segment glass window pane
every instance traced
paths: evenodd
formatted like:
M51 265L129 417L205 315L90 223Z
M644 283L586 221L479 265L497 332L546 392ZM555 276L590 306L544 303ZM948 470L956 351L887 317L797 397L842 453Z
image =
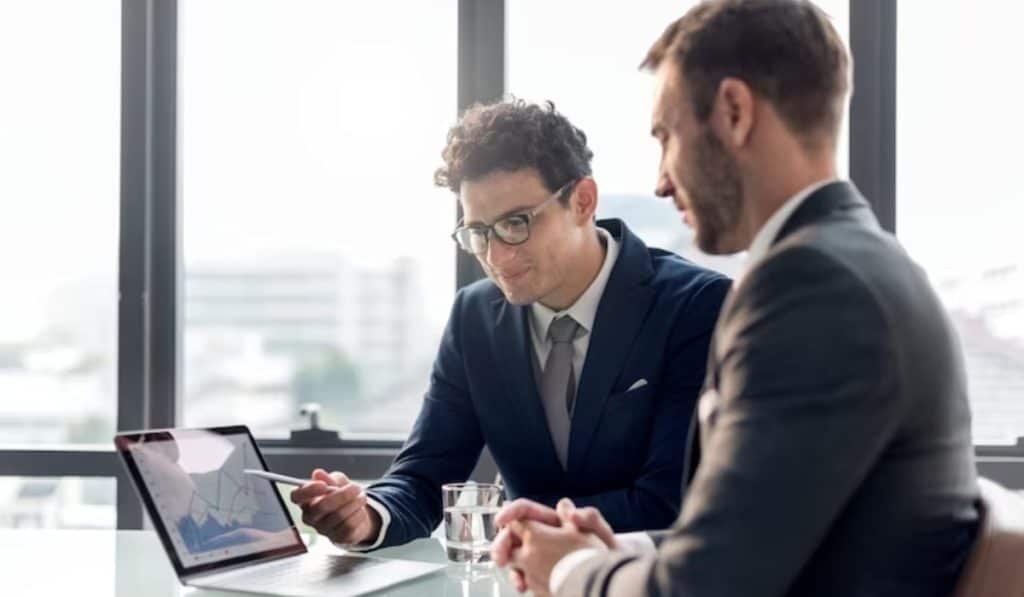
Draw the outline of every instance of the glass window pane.
M637 69L652 44L673 20L683 15L695 2L666 1L634 3L596 3L586 0L517 0L507 3L508 33L507 77L509 94L532 101L552 100L560 111L587 134L590 147L594 152L593 173L600 189L599 217L620 217L649 244L672 250L695 261L734 275L742 262L739 257L713 257L702 254L694 247L692 231L683 225L671 202L654 197L659 151L656 141L649 136L654 77ZM840 34L848 42L848 0L830 0L818 3L832 17ZM847 143L845 125L839 143L840 175L847 176Z
M112 478L94 477L0 477L0 528L108 529L116 528L116 480Z
M0 444L91 442L109 443L116 415L117 273L119 205L120 89L120 0L47 0L35 2L0 0L0 182L0 282L3 286L0 313Z
M1024 255L1019 238L1024 215L1024 194L1019 183L1020 158L1019 141L1024 135L1024 117L1015 107L1024 103L1024 80L1007 70L1007 58L1024 52L1018 29L1024 6L992 0L941 4L899 2L897 130L897 234L912 256L926 269L956 324L965 353L976 444L1011 444L1024 435Z
M395 3L269 0L184 0L180 4L182 166L185 272L184 422L189 425L247 422L259 436L281 436L298 423L299 403L318 402L323 406L321 425L356 432L406 434L416 415L454 292L454 244L448 236L455 223L455 202L449 190L433 188L433 172L440 164L446 133L456 116L457 0L411 0Z

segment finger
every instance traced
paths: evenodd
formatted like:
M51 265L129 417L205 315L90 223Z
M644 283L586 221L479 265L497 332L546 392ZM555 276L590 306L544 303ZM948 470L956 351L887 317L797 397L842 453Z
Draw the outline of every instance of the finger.
M336 480L334 476L337 473L329 473L325 470L321 468L316 468L311 475L311 479L322 482L329 486L336 486L340 485Z
M529 520L512 521L508 527L517 537L521 544L518 548L513 550L512 560L515 561L516 555L528 550L530 542L543 542L549 539L552 533L559 528L535 521Z
M510 532L515 535L518 539L524 543L529 540L530 532L528 528L528 523L520 520L512 520L506 527Z
M505 525L514 520L528 519L535 520L551 525L558 525L560 522L557 513L549 507L524 498L519 498L505 505L495 518L495 524L500 527Z
M571 514L572 521L579 530L595 534L603 542L610 548L615 548L617 544L614 533L610 526L597 509L592 507L585 507L587 508L577 509Z
M353 544L358 543L354 536L355 529L343 520L333 527L324 531L324 535L330 538L333 542L343 544Z
M509 529L501 529L492 544L491 551L491 559L500 567L504 567L507 563L512 550L518 543L518 538L513 535Z
M505 529L501 529L497 534L491 546L490 553L492 561L499 567L504 567L507 561L507 555L511 548L509 532Z
M322 523L325 517L324 511L308 504L301 507L302 511L301 519L303 523L315 529L320 533L324 533L325 529Z
M510 581L518 592L525 592L528 588L524 573L520 570L516 568L511 568L509 574Z
M330 488L330 492L321 498L311 501L311 520L316 521L332 513L343 510L350 514L352 508L352 504L358 500L363 494L361 486L350 484L340 488Z
M329 477L333 482L333 483L339 486L343 486L350 483L352 481L344 473L336 471L329 473Z
M325 515L315 521L317 529L330 529L335 527L355 512L366 507L366 500L364 494L360 494L353 499L336 508L332 509Z
M562 523L574 524L572 518L572 514L577 510L571 499L567 498L561 498L556 505L556 511Z
M522 574L524 582L529 586L529 581L527 574L529 568L529 564L528 560L533 556L534 552L530 544L524 543L521 547L512 551L510 555L509 564L509 568L520 571Z
M330 491L329 487L321 481L311 481L290 492L290 497L291 501L296 504L301 505L307 504L317 497L324 495Z
M365 508L360 508L351 513L326 534L331 537L338 537L335 542L353 544L358 543L365 538L357 536L357 532L362 525L368 521L368 515Z

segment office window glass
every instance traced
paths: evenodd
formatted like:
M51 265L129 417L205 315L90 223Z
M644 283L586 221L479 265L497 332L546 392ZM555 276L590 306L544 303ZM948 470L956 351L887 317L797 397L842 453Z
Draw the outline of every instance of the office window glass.
M518 0L507 3L508 48L508 90L511 95L533 101L552 100L558 109L586 133L594 154L593 169L599 188L598 217L621 218L649 244L672 250L697 262L732 275L742 266L742 256L718 257L702 254L694 247L692 230L684 226L670 201L654 197L659 153L657 142L649 135L654 77L637 69L647 52L668 24L685 13L695 2L596 3L585 0ZM848 29L848 1L830 0L819 4L830 16L845 41ZM839 150L840 173L845 176L847 169L845 124Z
M455 201L449 191L432 186L448 127L456 120L457 0L412 0L385 3L320 0L184 0L180 2L180 106L184 257L184 422L189 425L247 422L262 437L282 436L300 423L299 406L312 401L321 404L321 424L349 433L406 434L417 414L454 291L454 245L448 235L455 225Z
M1018 29L1024 7L990 0L941 4L906 2L899 3L897 114L897 233L907 250L927 271L958 330L966 362L976 444L1008 444L1024 436L1024 251L1019 238L1024 215L1024 194L1019 181L1020 159L1019 140L1024 137L1024 117L1016 107L1024 103L1024 83L1006 61L1024 51Z
M0 0L0 207L0 428L0 445L109 442L115 427L116 403L118 223L119 219L120 1L41 0L37 2Z
M116 482L113 478L91 477L0 477L0 528L92 529L112 529L116 527L115 495Z

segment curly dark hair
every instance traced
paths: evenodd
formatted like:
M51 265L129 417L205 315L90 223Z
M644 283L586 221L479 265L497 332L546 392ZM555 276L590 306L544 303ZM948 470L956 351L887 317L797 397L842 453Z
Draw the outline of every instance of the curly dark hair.
M434 178L436 186L448 188L457 194L463 181L476 181L496 171L515 171L528 168L535 168L548 189L553 192L570 182L591 174L592 151L588 148L586 135L576 127L548 101L541 105L525 102L521 98L487 105L473 105L448 132L446 146L443 151L444 166L436 170Z

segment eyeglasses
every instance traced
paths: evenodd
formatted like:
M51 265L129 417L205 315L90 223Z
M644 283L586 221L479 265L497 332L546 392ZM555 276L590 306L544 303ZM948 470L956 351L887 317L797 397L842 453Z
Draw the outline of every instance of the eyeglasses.
M563 199L569 195L575 186L579 179L575 179L565 184L541 203L527 211L510 215L500 219L490 225L482 224L476 224L469 226L461 225L452 233L452 237L463 250L474 255L480 255L487 251L491 233L506 245L520 245L529 240L531 227L534 218L550 203L556 199Z

